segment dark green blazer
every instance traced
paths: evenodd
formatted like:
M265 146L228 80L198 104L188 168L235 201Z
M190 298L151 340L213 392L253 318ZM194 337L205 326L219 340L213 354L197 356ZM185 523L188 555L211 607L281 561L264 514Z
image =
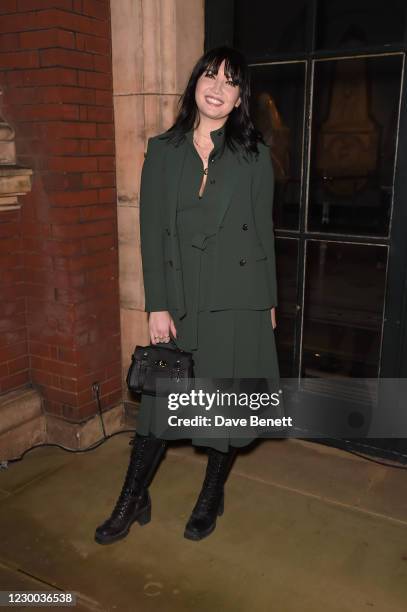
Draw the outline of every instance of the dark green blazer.
M222 158L222 172L216 180L219 203L219 220L216 237L216 253L213 274L213 288L211 310L234 309L266 309L277 305L277 298L274 239L272 213L274 190L274 174L269 147L258 142L259 156L244 159L242 149L235 153L225 146ZM179 146L169 143L161 134L149 139L141 176L140 195L140 227L141 249L145 296L145 311L176 311L180 318L186 312L180 251L176 225L177 200L184 157L188 143L185 139ZM224 144L224 128L210 132L215 148L219 150L218 143ZM208 182L211 174L211 162L216 161L211 152L209 160Z

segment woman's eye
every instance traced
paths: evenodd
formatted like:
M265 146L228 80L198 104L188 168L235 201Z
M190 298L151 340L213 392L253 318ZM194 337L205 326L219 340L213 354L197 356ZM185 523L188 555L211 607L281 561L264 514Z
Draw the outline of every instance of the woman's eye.
M237 85L237 83L230 79L229 78L226 82L226 84L232 86L232 87L236 87ZM215 73L211 72L206 72L205 75L205 77L211 78L215 78Z

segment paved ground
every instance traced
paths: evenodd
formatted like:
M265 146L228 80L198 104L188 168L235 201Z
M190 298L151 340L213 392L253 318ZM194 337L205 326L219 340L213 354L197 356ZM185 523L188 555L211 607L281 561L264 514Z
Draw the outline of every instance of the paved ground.
M219 518L217 530L203 542L192 542L183 538L183 528L195 501L204 473L204 456L187 445L171 446L152 485L153 521L145 526L134 525L127 539L109 546L99 546L93 541L94 528L108 516L120 490L130 450L128 433L115 437L91 453L71 454L55 448L37 449L0 474L0 583L3 590L45 590L53 588L76 591L78 598L77 610L109 610L147 612L200 611L263 612L405 612L407 605L407 471L382 467L337 450L292 439L264 441L249 453L239 455L227 484L225 499L225 514Z

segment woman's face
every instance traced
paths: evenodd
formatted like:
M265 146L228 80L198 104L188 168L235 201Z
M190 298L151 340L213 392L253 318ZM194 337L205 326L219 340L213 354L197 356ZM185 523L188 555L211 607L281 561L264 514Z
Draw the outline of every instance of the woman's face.
M223 60L219 67L217 75L210 69L202 74L197 81L195 92L195 100L200 114L208 118L219 120L228 116L235 106L239 106L241 102L240 95L240 87L236 85L224 74L225 60Z

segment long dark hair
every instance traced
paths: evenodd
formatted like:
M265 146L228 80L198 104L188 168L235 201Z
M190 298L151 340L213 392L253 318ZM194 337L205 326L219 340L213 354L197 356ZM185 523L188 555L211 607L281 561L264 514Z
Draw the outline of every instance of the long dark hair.
M232 151L236 151L239 144L247 154L258 154L257 142L264 142L262 135L254 126L249 114L250 86L250 77L248 65L243 55L236 49L226 46L220 46L207 51L197 62L192 71L187 85L178 103L179 109L175 122L161 137L166 138L177 146L185 138L185 133L192 129L199 120L199 113L195 99L195 89L199 77L210 69L216 74L223 60L225 60L225 73L240 89L241 104L233 109L225 122L225 143Z

